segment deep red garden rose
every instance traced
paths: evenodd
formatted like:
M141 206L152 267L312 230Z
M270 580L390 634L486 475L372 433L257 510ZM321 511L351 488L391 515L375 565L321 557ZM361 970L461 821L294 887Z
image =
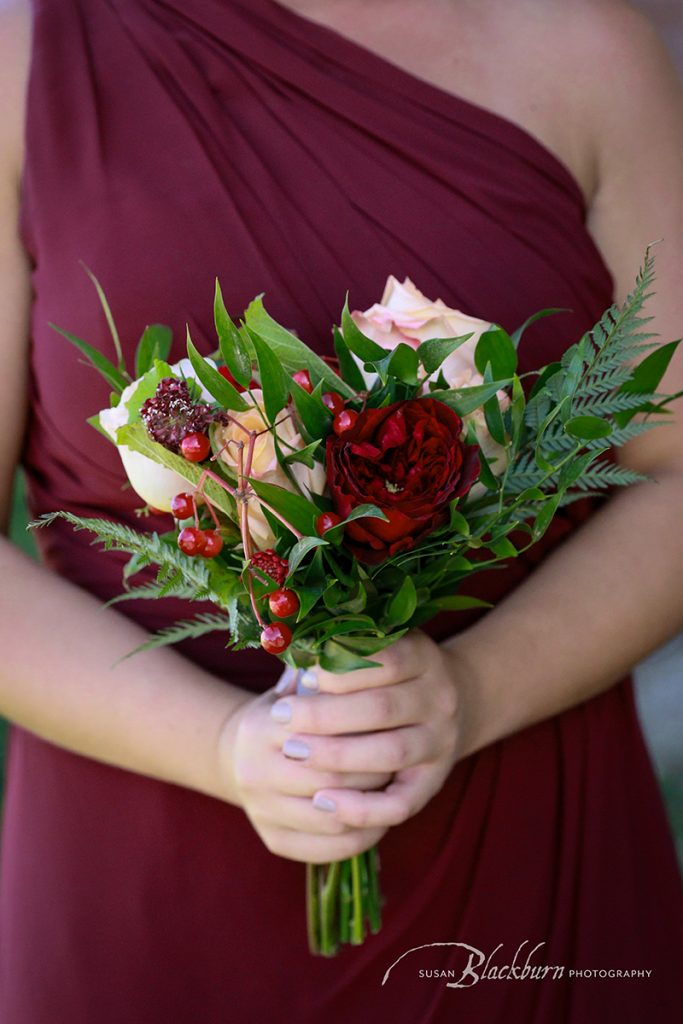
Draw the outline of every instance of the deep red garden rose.
M480 467L477 446L464 444L461 439L463 425L459 416L442 402L426 397L396 403L380 409L368 409L361 413L352 427L340 436L330 435L327 440L327 471L329 488L336 512L345 519L356 506L367 503L377 505L388 517L388 522L375 518L361 518L345 526L346 541L357 558L366 563L378 563L398 552L411 549L416 542L447 520L449 502L466 494L479 475Z

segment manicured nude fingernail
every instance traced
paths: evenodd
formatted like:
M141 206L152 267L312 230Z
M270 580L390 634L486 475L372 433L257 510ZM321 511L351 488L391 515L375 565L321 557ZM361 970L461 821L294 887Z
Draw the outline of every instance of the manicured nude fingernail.
M300 760L304 760L308 758L310 754L310 749L305 742L292 738L287 738L283 744L282 751L288 757Z
M300 679L300 683L301 687L311 692L316 692L320 689L317 673L313 670L307 669L302 672Z
M295 674L293 669L288 666L284 671L281 677L274 688L276 693L280 694L286 692L293 680Z
M336 803L330 798L320 794L316 794L313 798L313 804L317 809L328 812L332 812L336 811L337 807Z
M290 722L292 717L292 711L291 704L284 700L279 700L271 707L271 716L275 722L282 724Z

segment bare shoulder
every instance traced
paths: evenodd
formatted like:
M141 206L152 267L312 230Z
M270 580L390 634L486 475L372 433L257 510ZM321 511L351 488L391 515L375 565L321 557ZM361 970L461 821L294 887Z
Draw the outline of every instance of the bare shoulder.
M26 92L29 70L31 46L31 7L28 0L0 0L0 158L3 174L18 177L21 169L23 142L23 128L26 105Z

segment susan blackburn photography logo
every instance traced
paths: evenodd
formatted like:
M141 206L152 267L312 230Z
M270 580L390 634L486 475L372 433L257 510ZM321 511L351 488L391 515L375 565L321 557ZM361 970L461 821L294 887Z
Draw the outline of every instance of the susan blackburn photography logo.
M531 947L531 940L525 939L517 948L510 962L502 951L505 943L500 943L489 953L465 942L434 942L413 947L402 954L387 969L382 980L382 987L388 983L391 973L401 962L419 952L444 947L454 947L455 956L449 956L450 961L457 961L456 965L432 967L415 966L419 979L443 980L448 988L470 988L482 981L531 981L591 978L617 978L626 979L651 977L653 970L645 968L569 967L563 964L543 963L545 940Z

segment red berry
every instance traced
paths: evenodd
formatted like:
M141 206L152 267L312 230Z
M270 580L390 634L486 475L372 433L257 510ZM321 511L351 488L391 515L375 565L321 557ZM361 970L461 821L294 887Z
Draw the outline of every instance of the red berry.
M289 627L284 623L277 622L265 626L261 633L260 639L261 645L268 653L275 654L283 653L290 645L292 638L292 633Z
M203 549L200 553L204 558L212 558L217 556L221 551L223 547L223 539L217 529L204 530L205 545Z
M174 496L171 500L171 511L174 517L181 520L190 518L194 513L192 497L189 493L183 492Z
M332 392L326 392L321 395L321 399L323 403L329 410L333 416L336 416L344 410L345 404L343 399L338 393Z
M179 532L177 543L182 552L189 556L194 556L202 554L206 545L206 537L204 531L195 527L186 527Z
M351 429L355 424L359 414L353 410L345 409L336 415L333 421L333 430L338 435L342 435Z
M296 614L299 610L300 604L299 599L295 592L289 589L278 589L270 594L268 600L271 613L279 618L287 618Z
M181 453L188 461L195 462L200 462L207 458L211 450L210 440L206 434L196 432L185 435L180 445Z
M328 531L341 523L342 521L341 517L334 512L325 512L316 518L316 530L320 537L322 536Z
M246 391L247 389L237 381L230 370L227 366L218 367L218 371L238 392L242 393ZM249 385L250 388L256 388L260 387L259 383L256 380L252 379Z
M308 370L299 370L292 375L292 379L301 387L310 394L313 390L313 388Z

